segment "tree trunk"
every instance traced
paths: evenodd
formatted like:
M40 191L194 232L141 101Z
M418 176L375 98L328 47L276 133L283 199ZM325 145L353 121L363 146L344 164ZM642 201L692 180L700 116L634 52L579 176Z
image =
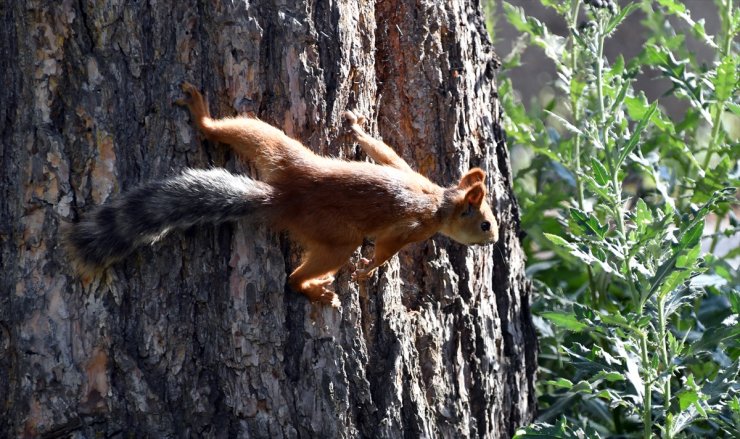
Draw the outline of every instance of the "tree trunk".
M525 279L517 210L494 84L496 63L478 5L459 1L319 1L306 4L281 0L254 2L112 2L30 0L1 2L0 173L0 396L0 436L251 437L508 437L533 415L536 343L529 311L530 283ZM286 288L286 275L297 261L298 249L284 236L246 223L192 228L141 250L88 283L75 278L59 239L59 228L136 184L174 174L187 167L224 167L250 173L226 147L199 139L186 111L173 105L185 79L207 91L213 115L252 112L322 154L365 160L342 128L342 111L355 108L368 117L369 131L382 137L421 173L442 185L452 184L472 165L486 169L502 237L496 246L468 248L440 236L404 249L360 289L343 269L335 285L343 304L341 311L312 303Z

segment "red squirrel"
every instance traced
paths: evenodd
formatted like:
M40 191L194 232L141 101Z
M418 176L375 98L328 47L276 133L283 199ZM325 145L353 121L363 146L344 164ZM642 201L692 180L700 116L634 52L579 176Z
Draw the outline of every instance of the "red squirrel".
M144 184L97 208L65 232L65 239L78 272L90 274L126 256L140 245L154 242L171 230L182 229L201 223L218 223L244 218L266 222L277 230L285 230L304 248L302 262L289 276L288 282L292 289L306 295L309 299L338 307L341 302L329 287L336 273L368 236L376 241L373 258L360 260L362 267L355 270L352 277L357 281L365 280L380 266L407 244L427 239L438 232L466 245L495 243L498 238L498 224L486 199L485 172L478 168L471 169L452 187L442 188L416 172L386 144L366 134L361 126L364 119L347 110L344 115L357 142L375 163L342 160L317 155L279 129L257 119L248 117L211 118L205 98L193 85L186 82L181 86L187 97L176 102L189 108L192 119L207 139L230 145L242 157L254 164L262 181L231 173L223 169L187 170L178 176Z

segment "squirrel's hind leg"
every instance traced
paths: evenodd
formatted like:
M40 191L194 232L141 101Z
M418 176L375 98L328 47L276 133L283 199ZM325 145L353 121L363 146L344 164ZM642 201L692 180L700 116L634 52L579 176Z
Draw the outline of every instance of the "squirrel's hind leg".
M189 107L192 118L202 133L210 140L230 145L241 157L253 163L258 169L263 180L269 183L273 173L294 162L300 155L313 154L296 140L289 137L281 130L271 125L254 118L242 116L217 119L211 117L208 109L208 105L204 97L192 84L185 82L181 87L188 97L176 101L177 104Z

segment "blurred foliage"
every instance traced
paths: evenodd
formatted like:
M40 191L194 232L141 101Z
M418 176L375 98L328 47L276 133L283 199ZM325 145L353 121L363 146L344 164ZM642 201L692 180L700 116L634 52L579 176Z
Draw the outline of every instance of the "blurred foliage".
M518 431L516 437L740 437L740 325L739 270L728 262L740 255L736 248L723 258L712 255L718 240L740 232L736 216L739 172L738 32L740 28L740 13L731 0L716 0L721 26L716 35L709 35L701 21L695 21L687 7L678 0L620 2L621 6L611 0L538 0L561 16L567 24L567 35L557 35L524 9L504 3L497 7L490 0L485 11L511 24L522 36L503 60L505 69L518 65L521 53L534 45L556 66L557 78L549 85L546 100L532 103L528 111L516 100L510 80L504 77L499 83L509 145L529 158L514 180L522 211L522 226L527 233L528 272L538 290L533 309L540 336L539 415L535 423ZM626 18L640 9L644 15L639 32L647 37L640 53L630 60L618 55L610 64L604 55L604 44ZM687 105L681 120L671 120L657 102L650 102L634 85L636 76L642 73L669 79L671 88L665 92ZM708 46L715 55L711 64L699 64L684 44L689 36ZM493 17L487 24L496 29Z

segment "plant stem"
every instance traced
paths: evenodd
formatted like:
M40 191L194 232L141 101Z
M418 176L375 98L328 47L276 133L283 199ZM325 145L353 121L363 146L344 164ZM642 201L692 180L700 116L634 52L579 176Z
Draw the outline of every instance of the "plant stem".
M720 140L721 134L721 118L724 110L725 100L719 100L714 104L713 112L714 110L712 131L706 155L702 166L702 170L707 171L712 156L715 152L715 149ZM733 9L733 0L726 0L722 5L722 9L720 12L720 16L725 25L721 43L720 61L725 56L729 55L731 50L731 44L733 37L732 33ZM712 237L709 253L713 253L716 247L719 237L717 233L719 231L722 218L718 216L714 235Z
M721 20L725 26L722 26L723 30L722 40L720 44L720 50L718 62L721 62L724 57L729 55L731 50L733 35L732 31L733 11L733 0L726 0L723 4L720 13ZM724 108L725 100L717 100L713 107L712 133L710 139L706 156L702 165L702 169L706 170L709 165L711 157L714 153L714 150L719 140L721 124L721 118Z
M581 167L580 158L580 135L576 134L574 148L575 175L577 190L577 195L579 207L583 211L583 185L580 176ZM570 81L573 82L578 63L578 47L572 34L570 39L571 55L571 62ZM574 122L578 121L580 117L579 113L578 97L573 94L572 89L569 84L571 103L571 108L573 115ZM579 11L580 1L572 1L570 22L570 26L575 29L576 24Z
M715 215L715 227L712 236L711 244L709 250L709 254L713 254L719 239L719 234L721 227L721 223L723 218L716 214Z
M619 234L618 239L624 257L623 268L630 292L640 313L642 309L642 302L637 294L629 263L627 238L621 194L621 184L619 180L619 170L617 166L618 149L612 150L607 139L608 133L606 124L607 120L605 105L603 77L604 61L604 45L606 37L603 31L605 24L603 18L598 21L599 29L597 37L596 87L597 89L599 116L599 137L605 149L608 167L611 175L611 184L613 192L613 209Z
M643 421L643 435L644 439L650 439L652 435L652 414L650 375L649 371L644 378L644 392ZM647 372L649 368L648 347L647 334L643 332L640 333L641 339L641 356L642 366Z
M716 145L718 144L721 132L720 130L721 126L721 117L723 112L725 101L723 100L718 100L714 106L713 110L712 131L705 158L702 164L702 170L707 171L710 163L710 160L715 151Z
M622 237L622 241L626 240L623 209L621 198L621 186L619 180L619 169L616 168L616 151L611 150L607 137L605 102L603 91L604 45L606 37L600 30L598 37L596 75L599 116L599 134L600 140L604 146L607 157L607 162L612 178L611 182L613 191L616 217L618 230ZM603 29L603 21L601 26Z
M584 191L582 179L580 178L581 170L581 136L576 133L574 141L574 152L575 176L577 191L577 198L579 209L585 212L584 205ZM578 67L578 46L575 41L575 39L572 34L570 39L571 55L571 62L570 81L573 81ZM591 266L586 266L588 277L591 303L595 305L598 301L598 291L595 282ZM580 114L579 97L572 92L573 88L569 85L572 115L575 124L580 118ZM581 0L577 0L572 2L570 21L570 25L574 30L577 24Z
M660 353L660 360L666 370L670 369L667 345L666 318L665 313L665 297L659 297L657 302L658 306L658 313L659 335L661 352ZM663 410L665 426L665 438L668 439L672 438L671 431L672 428L671 421L669 414L671 395L671 375L669 372L664 379L664 395Z
M726 31L723 40L723 44L721 48L721 55L725 56L729 54L731 50L733 37L732 31L733 27L733 15L734 11L733 6L733 0L726 0L725 4L723 5L723 9L720 13L721 17L726 25Z
M618 240L624 256L623 268L629 289L637 307L636 311L642 315L643 302L637 295L635 284L630 267L628 253L627 238L621 194L621 187L617 165L618 149L611 150L607 137L607 132L604 95L603 91L604 47L606 36L604 32L604 19L598 20L599 30L597 38L596 86L597 90L599 115L599 134L600 140L604 146L607 158L607 163L611 176L611 183L613 191L614 213L616 217L617 227L619 233ZM647 333L640 331L642 367L642 373L644 382L643 433L645 439L650 439L652 435L652 404L650 363L649 362Z

